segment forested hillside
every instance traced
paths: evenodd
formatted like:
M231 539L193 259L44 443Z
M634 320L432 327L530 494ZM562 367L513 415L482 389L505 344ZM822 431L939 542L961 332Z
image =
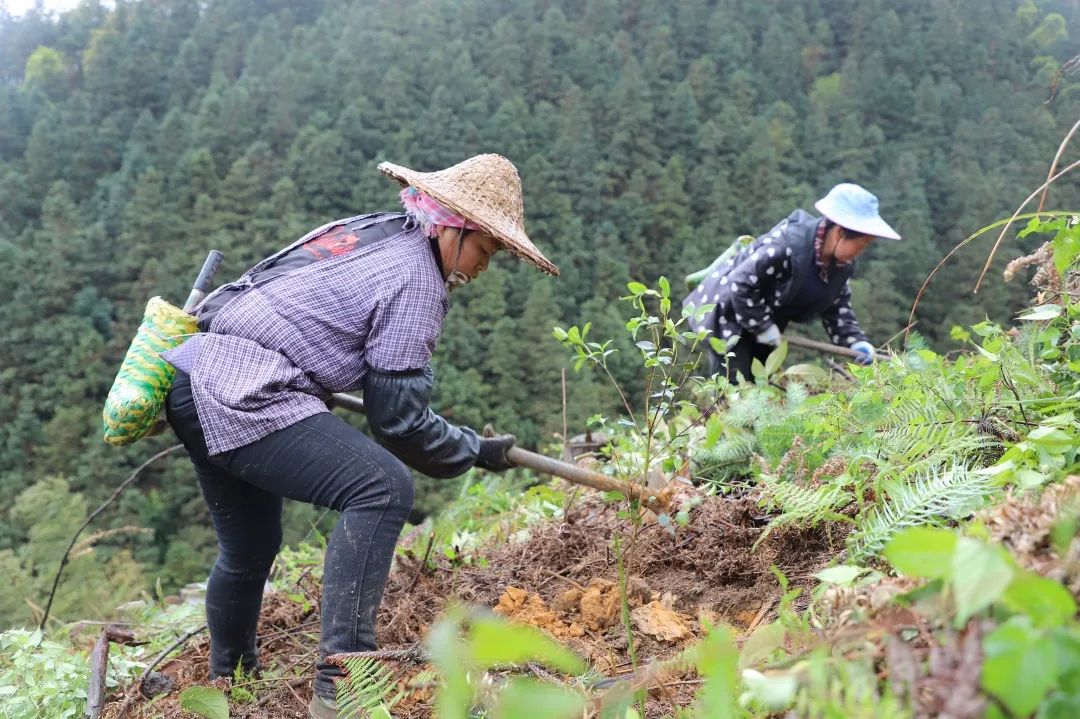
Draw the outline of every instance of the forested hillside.
M1080 113L1080 89L1066 79L1048 103L1056 69L1074 52L1080 6L1076 0L742 0L659 2L640 0L449 0L354 2L339 0L120 0L112 11L91 0L60 16L0 17L0 302L4 323L0 355L0 573L0 625L25 622L47 592L55 566L74 528L136 465L174 441L169 435L117 450L101 441L100 408L147 299L156 293L180 303L209 248L225 252L224 278L314 226L338 217L396 207L395 187L374 170L382 159L429 171L479 152L500 152L518 164L525 188L527 231L563 274L550 279L507 257L475 284L456 293L437 356L437 407L455 421L476 426L489 421L535 447L561 428L559 378L566 356L551 337L551 326L593 319L598 337L624 336L617 298L630 280L679 277L707 263L739 233L761 234L796 207L807 208L837 181L857 181L880 195L883 214L906 240L874 246L861 263L854 307L874 340L882 343L904 327L914 293L935 263L963 237L1009 212L1045 178L1047 159ZM165 591L204 576L213 554L213 534L186 460L176 455L158 465L95 526L99 533L77 551L55 611L63 620L97 614L158 581ZM920 307L917 330L939 350L950 347L950 327L990 318L1004 322L1029 294L1023 284L993 281L976 297L970 293L985 252L963 253L935 280ZM575 427L592 412L615 410L617 399L591 375L571 376L569 411ZM426 482L417 504L430 508L458 484ZM305 534L315 512L293 506L290 541ZM1076 185L1055 187L1056 206L1076 207ZM615 364L616 378L631 385L641 366Z

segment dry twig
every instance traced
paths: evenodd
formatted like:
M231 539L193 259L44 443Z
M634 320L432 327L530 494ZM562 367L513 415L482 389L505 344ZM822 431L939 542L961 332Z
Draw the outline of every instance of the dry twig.
M91 513L75 533L61 558L52 586L39 628L43 631L51 609L64 567L69 561L70 555L79 537L89 524L118 498L122 492L136 480L144 469L154 462L183 446L178 444L161 451L156 454L139 466L125 481L121 483L105 503Z

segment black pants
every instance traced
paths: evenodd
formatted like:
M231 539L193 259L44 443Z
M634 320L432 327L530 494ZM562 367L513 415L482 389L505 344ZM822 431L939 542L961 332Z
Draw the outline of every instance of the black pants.
M211 676L231 675L238 665L250 670L257 666L256 630L264 585L282 541L281 514L283 497L331 508L342 513L325 552L321 615L322 629L315 693L331 699L335 696L334 678L341 675L340 669L323 661L330 654L375 649L374 620L391 564L395 544L413 502L413 480L403 463L361 432L330 413L317 414L255 442L219 455L208 456L204 436L195 408L188 376L179 371L166 400L167 419L189 453L217 535L220 550L207 583L206 610L211 640Z

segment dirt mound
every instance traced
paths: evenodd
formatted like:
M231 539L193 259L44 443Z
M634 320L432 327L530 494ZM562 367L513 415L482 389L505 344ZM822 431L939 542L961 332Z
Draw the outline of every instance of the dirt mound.
M980 514L980 518L989 529L991 538L1008 548L1022 566L1045 577L1062 582L1076 597L1080 598L1080 541L1076 537L1076 527L1072 527L1067 538L1068 547L1063 557L1055 548L1051 535L1059 520L1067 522L1071 516L1075 520L1080 513L1080 476L1073 475L1047 488L1038 497L1028 494L1011 496L1004 502Z
M415 556L400 557L388 580L376 624L381 649L406 648L420 641L450 600L478 603L516 620L539 626L591 661L598 670L612 677L631 671L627 640L622 629L613 538L616 534L629 544L629 610L638 660L670 658L701 634L699 617L725 622L744 632L763 621L781 592L769 566L776 565L794 586L807 586L842 546L845 530L834 526L813 530L778 529L752 551L767 521L753 499L710 498L691 511L690 523L672 532L657 523L645 524L634 534L613 507L592 496L569 508L562 520L536 525L524 542L484 547L467 566L440 557L434 568ZM276 594L265 602L260 630L261 661L266 669L297 676L297 680L269 682L254 704L233 704L233 717L303 717L318 638L317 614ZM172 660L180 689L206 676L206 640ZM133 706L129 716L181 717L175 693L148 706L142 701ZM691 687L684 692L670 692L651 700L649 716L672 712L673 705L689 701ZM430 717L428 704L413 704L403 716ZM313 606L317 606L317 587L301 586Z

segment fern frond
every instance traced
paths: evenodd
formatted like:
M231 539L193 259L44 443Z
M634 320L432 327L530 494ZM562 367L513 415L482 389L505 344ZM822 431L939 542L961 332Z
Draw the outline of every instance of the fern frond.
M337 700L341 716L352 716L390 717L390 709L404 697L404 692L393 693L397 685L396 673L377 660L365 657L351 657L343 660L344 676L337 686Z
M805 385L796 381L790 381L786 388L786 395L787 405L790 411L799 410L809 397L809 391Z
M968 464L995 442L992 438L975 433L969 424L949 422L925 426L903 426L875 433L873 445L862 445L850 453L852 457L866 459L878 466L881 471L893 477L908 478L949 465Z
M940 523L947 519L967 514L984 502L986 497L995 491L995 487L988 476L974 473L961 464L947 470L934 468L912 481L899 484L891 490L885 503L874 509L860 521L856 530L848 539L852 560L859 560L878 554L895 534L903 529L920 525Z
M748 432L740 432L731 436L722 438L710 449L700 449L694 452L691 459L695 474L710 481L719 482L736 475L746 473L748 464L757 446L756 437Z
M432 669L424 669L419 672L409 680L408 685L411 687L422 688L426 688L435 684L438 679L438 672Z
M806 440L805 428L801 423L791 420L773 424L765 425L757 429L756 435L757 439L757 453L763 456L772 464L778 463L791 448L799 436Z
M759 479L762 491L764 506L769 509L780 510L782 514L771 522L777 524L803 524L812 526L850 503L852 496L839 481L814 488L805 487L789 481L782 481L770 476L762 475Z
M781 514L772 520L752 546L753 550L776 529L790 525L807 526L812 527L823 521L830 519L840 519L850 521L847 517L837 514L838 510L849 504L853 498L840 481L815 488L808 488L789 481L784 481L770 475L761 475L759 479L763 496L763 505L767 508L780 510Z
M743 429L750 428L756 421L760 415L762 408L762 404L750 398L742 398L732 404L725 413L723 419L725 425L729 427Z

